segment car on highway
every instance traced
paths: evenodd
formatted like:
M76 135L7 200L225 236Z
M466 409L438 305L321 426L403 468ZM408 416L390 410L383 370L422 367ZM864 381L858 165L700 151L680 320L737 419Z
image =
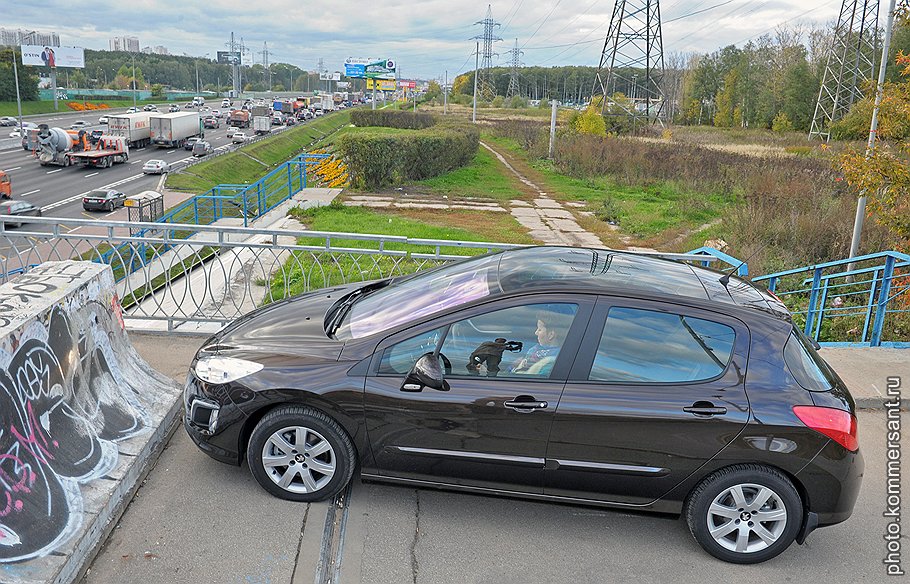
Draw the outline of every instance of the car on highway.
M858 442L855 403L843 381L822 358L780 299L732 273L631 252L551 246L514 249L475 257L413 274L340 285L303 294L250 312L204 342L191 363L183 392L184 426L195 443L212 458L239 466L245 459L255 480L270 494L292 501L318 501L342 493L356 471L366 479L404 484L682 515L697 542L711 555L732 563L758 563L772 558L819 527L841 523L851 517L865 469Z
M231 138L234 134L240 131L240 129L234 126L229 126L227 127L226 134L227 138Z
M220 127L220 121L217 117L213 116L209 116L203 119L203 124L204 128L209 129L215 129Z
M146 161L141 169L144 174L161 174L169 172L169 165L166 161L154 159Z
M17 118L9 116L2 116L0 119L0 126L15 126L19 124Z
M192 155L195 157L200 157L208 155L214 153L214 148L209 142L202 140L198 140L193 144L192 149Z
M70 129L75 130L80 130L85 128L90 125L87 121L82 120L78 120L76 121L70 125Z
M236 131L232 134L231 139L232 143L237 144L243 143L248 139L247 135L243 132L236 132Z
M191 109L196 107L195 103L189 102L183 106L185 110L186 109Z
M103 125L107 125L109 120L109 116L107 115L103 115L99 117L98 123Z
M150 112L158 112L158 109L156 105L150 104L148 104L143 107L143 111Z
M99 189L88 192L83 198L82 205L84 210L89 211L106 211L110 212L114 210L118 207L123 206L126 198L125 194L119 191L112 189Z
M232 101L228 98L224 98L221 103L221 108L228 108L232 106Z
M126 113L137 113L141 110L139 108L135 106L130 106L126 111Z
M216 118L222 118L224 114L221 110L217 109L214 109L210 114Z
M89 140L91 144L97 144L100 140L103 135L104 135L104 131L100 129L95 129L97 130L92 130L89 134Z
M179 112L180 110L179 106L175 104L171 104L168 108L168 112L170 113Z
M203 140L196 136L194 136L187 139L184 144L184 150L191 151L196 142Z
M7 215L14 216L18 219L8 220L0 220L0 223L3 223L5 227L21 227L26 221L20 219L29 216L35 216L40 217L42 214L41 210L30 202L21 200L5 200L0 202L0 215Z
M28 130L37 129L38 125L32 122L23 121L21 127L18 127L12 131L9 135L10 138L22 138L23 136Z

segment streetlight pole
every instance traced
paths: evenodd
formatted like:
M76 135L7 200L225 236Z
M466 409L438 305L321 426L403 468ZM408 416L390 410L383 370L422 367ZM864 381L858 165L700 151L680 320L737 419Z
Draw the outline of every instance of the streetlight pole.
M475 55L475 71L474 75L473 98L472 123L476 123L477 97L477 92L479 64L479 40L476 44Z
M137 104L136 85L135 61L134 60L134 53L131 53L132 75L133 94L134 108Z
M17 64L17 60L16 51L14 47L12 53L13 58L14 78L15 83L16 87L16 91L18 115L18 122L20 133L24 133L22 125L22 114L21 101L18 77Z

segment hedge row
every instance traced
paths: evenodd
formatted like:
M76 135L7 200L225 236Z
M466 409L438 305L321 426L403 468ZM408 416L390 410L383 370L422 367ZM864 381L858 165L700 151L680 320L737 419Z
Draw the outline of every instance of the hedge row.
M468 164L476 154L479 140L479 131L471 126L451 126L447 125L395 135L383 134L366 130L344 135L337 141L336 146L348 168L352 186L357 188L374 189L393 184L436 176Z
M358 127L384 127L419 130L428 128L436 124L436 118L431 114L387 109L381 110L358 109L351 112L351 122Z

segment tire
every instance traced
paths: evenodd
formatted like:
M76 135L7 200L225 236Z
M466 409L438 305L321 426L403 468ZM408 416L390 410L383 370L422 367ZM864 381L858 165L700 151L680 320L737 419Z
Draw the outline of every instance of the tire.
M350 481L356 464L355 451L350 439L342 427L326 414L305 406L284 406L270 412L263 417L253 431L247 446L247 459L252 475L263 488L276 497L288 500L302 502L320 501L332 497L344 489ZM301 441L312 444L303 451L298 447ZM269 455L275 460L267 466L263 459ZM289 460L289 465L280 464L278 460ZM317 453L311 458L309 450ZM319 467L312 466L314 459ZM282 480L288 483L282 487Z
M746 464L725 468L707 477L690 494L684 512L690 531L706 552L723 561L740 564L760 563L781 554L794 540L804 519L803 502L791 481L778 470L755 464ZM757 509L753 506L759 497L765 500ZM758 512L765 517L766 521L755 521Z

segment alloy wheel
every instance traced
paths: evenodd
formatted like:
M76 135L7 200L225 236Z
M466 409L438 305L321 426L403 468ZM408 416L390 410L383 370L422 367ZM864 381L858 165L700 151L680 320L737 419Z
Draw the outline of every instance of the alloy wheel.
M736 553L751 553L765 550L779 539L787 526L787 513L786 508L780 496L767 486L750 483L736 485L724 490L712 501L707 514L707 526L711 536L721 546Z
M293 493L312 493L321 489L332 480L336 470L336 458L334 450L328 440L321 434L310 428L303 426L289 426L274 432L266 441L262 450L262 465L268 477L280 488Z

